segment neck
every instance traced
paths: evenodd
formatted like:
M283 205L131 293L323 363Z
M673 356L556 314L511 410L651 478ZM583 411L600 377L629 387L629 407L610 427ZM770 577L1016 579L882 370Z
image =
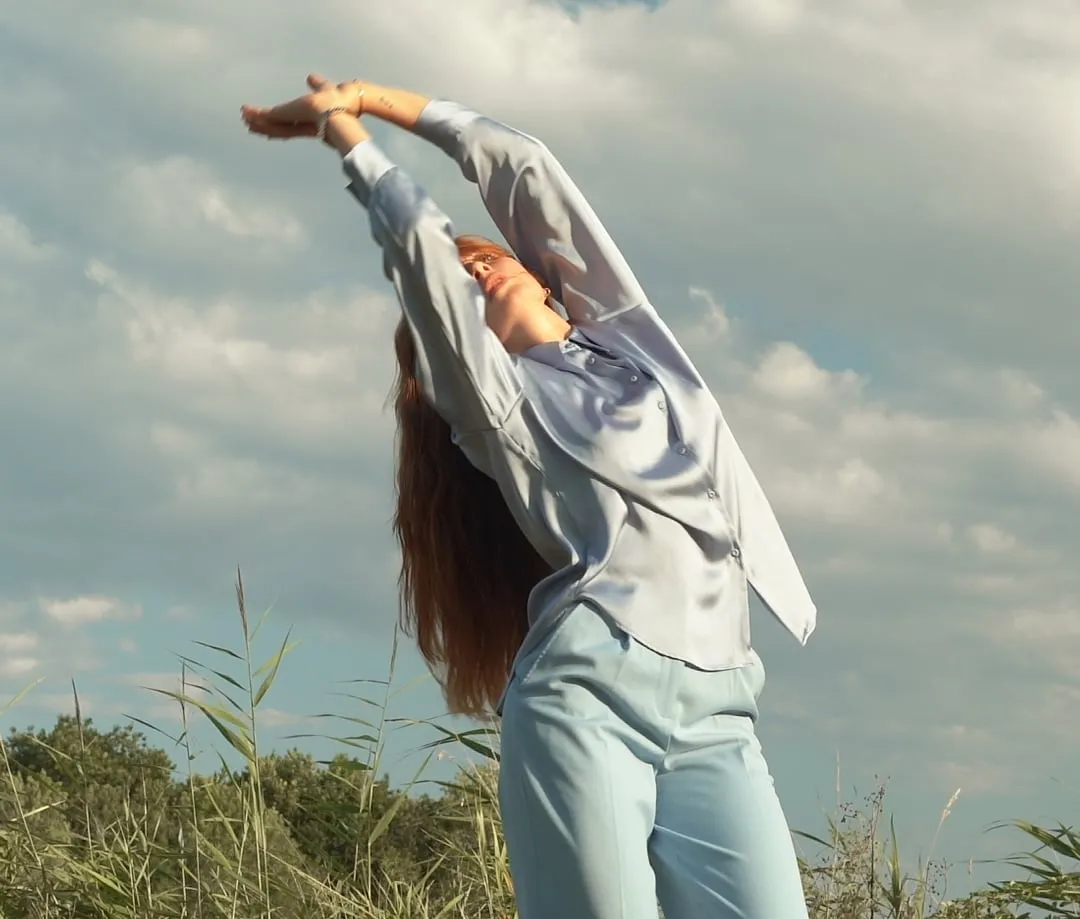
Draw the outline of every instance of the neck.
M509 352L519 354L538 344L566 340L572 329L571 324L554 310L546 309L529 316L529 320L518 325L504 345Z

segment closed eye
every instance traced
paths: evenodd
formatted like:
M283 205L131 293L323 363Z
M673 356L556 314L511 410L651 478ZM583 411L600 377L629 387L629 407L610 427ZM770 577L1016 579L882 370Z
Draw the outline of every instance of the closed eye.
M474 257L463 263L464 267L468 270L475 264L478 262L490 265L501 257L497 254L493 253L485 253Z

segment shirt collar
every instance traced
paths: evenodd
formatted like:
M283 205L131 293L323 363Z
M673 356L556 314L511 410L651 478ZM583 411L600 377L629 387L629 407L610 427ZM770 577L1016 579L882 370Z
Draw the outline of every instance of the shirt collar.
M520 356L556 367L565 367L568 361L573 362L573 355L582 351L592 352L607 359L617 359L617 355L591 338L580 326L574 325L565 339L538 343L525 350Z

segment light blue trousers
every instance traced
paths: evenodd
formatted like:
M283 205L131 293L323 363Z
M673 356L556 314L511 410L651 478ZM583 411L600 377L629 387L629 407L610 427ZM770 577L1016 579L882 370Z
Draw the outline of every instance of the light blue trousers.
M650 651L586 606L576 606L542 644L517 664L503 703L500 803L520 919L658 919L658 900L666 919L806 919L807 911L791 836L753 727L765 672L760 662L730 671L705 672Z

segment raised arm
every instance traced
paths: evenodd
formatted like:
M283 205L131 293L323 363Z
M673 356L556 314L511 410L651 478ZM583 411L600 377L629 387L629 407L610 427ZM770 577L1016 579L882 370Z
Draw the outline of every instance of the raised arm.
M522 263L540 275L566 309L572 321L603 320L645 304L646 297L633 272L585 198L547 147L535 138L460 105L370 83L358 83L364 89L363 112L397 124L434 143L456 160L466 178L477 184L489 214Z
M500 427L522 394L512 359L485 323L483 295L477 283L461 266L449 221L427 194L381 152L357 120L347 114L329 119L326 139L341 153L350 191L369 211L373 236L383 249L385 274L393 282L418 351L417 374L425 397L459 435Z

